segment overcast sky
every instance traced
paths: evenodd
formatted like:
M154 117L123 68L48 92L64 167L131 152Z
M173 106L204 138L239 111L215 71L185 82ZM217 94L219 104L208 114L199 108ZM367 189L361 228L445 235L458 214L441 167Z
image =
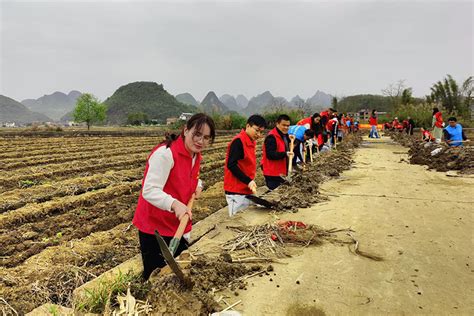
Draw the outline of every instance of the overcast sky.
M418 97L428 94L430 86L448 73L461 82L473 73L473 1L325 1L302 2L290 1L152 1L57 1L53 2L0 0L1 53L0 58L0 93L20 101L27 98L35 98L58 91L68 92L73 89L94 94L103 100L124 84L136 81L154 81L160 83L173 95L188 92L201 101L210 89L220 96L225 93L234 95L243 94L249 98L268 90L275 95L291 98L296 95L307 98L319 90L341 97L353 94L366 93L378 94L391 83L404 79Z

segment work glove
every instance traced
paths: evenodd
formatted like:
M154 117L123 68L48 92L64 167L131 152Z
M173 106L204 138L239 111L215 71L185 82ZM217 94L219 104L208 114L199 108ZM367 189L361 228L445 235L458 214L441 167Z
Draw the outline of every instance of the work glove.
M177 238L172 238L169 244L169 249L172 255L174 256L175 253L179 246L180 242L181 241Z

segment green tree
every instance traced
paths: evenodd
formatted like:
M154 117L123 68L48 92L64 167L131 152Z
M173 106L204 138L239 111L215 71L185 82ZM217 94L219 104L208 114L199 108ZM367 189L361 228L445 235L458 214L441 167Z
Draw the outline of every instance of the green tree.
M332 104L332 108L337 109L338 104L338 100L337 97L333 97L332 99L331 106Z
M435 102L441 104L444 109L449 113L456 113L465 116L469 113L469 109L472 101L473 89L473 85L472 76L468 77L464 82L460 88L458 84L449 73L445 79L436 83L431 88L431 95L427 97L427 101Z
M462 113L464 117L469 117L470 115L470 111L474 96L474 91L473 76L469 76L464 82L462 86L462 90L463 102L462 108L463 108Z
M88 131L92 123L101 122L105 121L106 115L106 106L101 103L93 94L85 93L78 98L74 111L73 116L75 122L85 122L87 125Z
M413 88L407 88L402 91L401 100L401 104L403 105L410 104L413 102L412 89Z
M136 112L132 113L129 113L127 117L127 123L131 125L141 125L142 123L147 124L149 121L147 114L146 114L142 112Z

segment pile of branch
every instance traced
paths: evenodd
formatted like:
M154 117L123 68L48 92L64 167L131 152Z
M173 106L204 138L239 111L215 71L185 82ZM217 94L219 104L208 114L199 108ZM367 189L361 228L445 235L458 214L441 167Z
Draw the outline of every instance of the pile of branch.
M226 227L237 232L237 235L223 244L223 250L229 252L248 250L253 251L257 257L266 257L270 255L281 257L287 256L283 249L288 245L308 247L310 245L319 245L326 241L333 243L355 245L355 250L350 249L354 253L373 260L379 261L383 260L381 257L363 252L359 250L359 243L352 234L354 232L351 228L341 229L334 228L326 230L315 225L309 225L299 221L281 221L274 223L270 223L254 226L228 226ZM337 234L342 232L351 239L343 239Z
M237 232L237 236L223 244L223 250L230 252L247 249L253 251L258 257L264 257L272 254L280 257L285 256L283 249L288 244L304 246L314 245L318 245L322 243L324 239L333 239L336 237L335 233L343 231L350 232L352 229L332 229L326 230L314 225L308 225L302 222L296 221L282 221L275 223L270 223L249 227L242 227L228 226L227 228L231 229Z

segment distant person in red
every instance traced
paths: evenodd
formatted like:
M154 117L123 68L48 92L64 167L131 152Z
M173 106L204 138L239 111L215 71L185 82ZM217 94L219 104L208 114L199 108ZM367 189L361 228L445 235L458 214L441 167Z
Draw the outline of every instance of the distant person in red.
M426 142L434 142L436 140L434 136L431 133L431 132L423 127L421 129L422 136L422 140Z
M328 139L328 135L330 135L330 129L328 131L327 125L330 119L332 119L335 113L337 113L337 111L336 110L332 108L328 108L327 110L323 111L320 113L321 119L320 121L323 128L323 139L324 143L326 143ZM331 128L332 126L329 127Z
M228 204L229 216L233 216L238 212L251 204L251 201L246 198L246 195L253 194L257 188L255 181L256 171L256 142L261 136L267 125L265 119L259 115L253 115L248 118L245 129L243 129L229 142L226 155L226 159L224 167L224 187L226 198Z
M445 124L443 121L442 114L436 106L434 109L433 107L433 115L432 120L433 134L436 139L437 142L441 142L441 140L443 133L443 128Z
M414 120L413 120L409 115L407 119L408 121L408 126L406 131L408 135L413 135L413 131L415 124Z
M338 119L335 113L337 113L336 111L326 125L326 130L329 137L331 146L334 146L336 141L338 126Z
M179 136L172 135L165 141L156 146L148 157L145 168L142 186L133 220L133 224L138 228L140 247L144 267L143 276L146 281L155 269L164 267L166 264L153 231L157 230L169 246L171 253L176 256L186 249L190 235L192 214L187 205L193 194L199 196L203 186L198 178L200 166L202 150L212 143L215 137L215 123L207 114L199 113L192 116L187 122L183 130ZM173 238L182 217L187 213L190 219L185 229L183 237L179 240Z
M403 131L403 125L399 123L398 117L395 117L392 123L392 129L401 131L402 129Z
M402 126L404 131L408 131L409 122L408 119L406 119L402 121Z
M369 123L371 127L371 130L369 134L369 138L380 138L379 133L378 135L377 124L378 124L377 119L377 113L375 109L373 109L371 115L369 119Z
M286 176L288 172L288 162L293 159L294 153L289 150L290 139L289 138L288 133L290 125L290 119L288 115L283 114L277 118L276 127L269 132L266 137L262 149L262 155L261 164L267 187L272 191L286 181L281 176Z

